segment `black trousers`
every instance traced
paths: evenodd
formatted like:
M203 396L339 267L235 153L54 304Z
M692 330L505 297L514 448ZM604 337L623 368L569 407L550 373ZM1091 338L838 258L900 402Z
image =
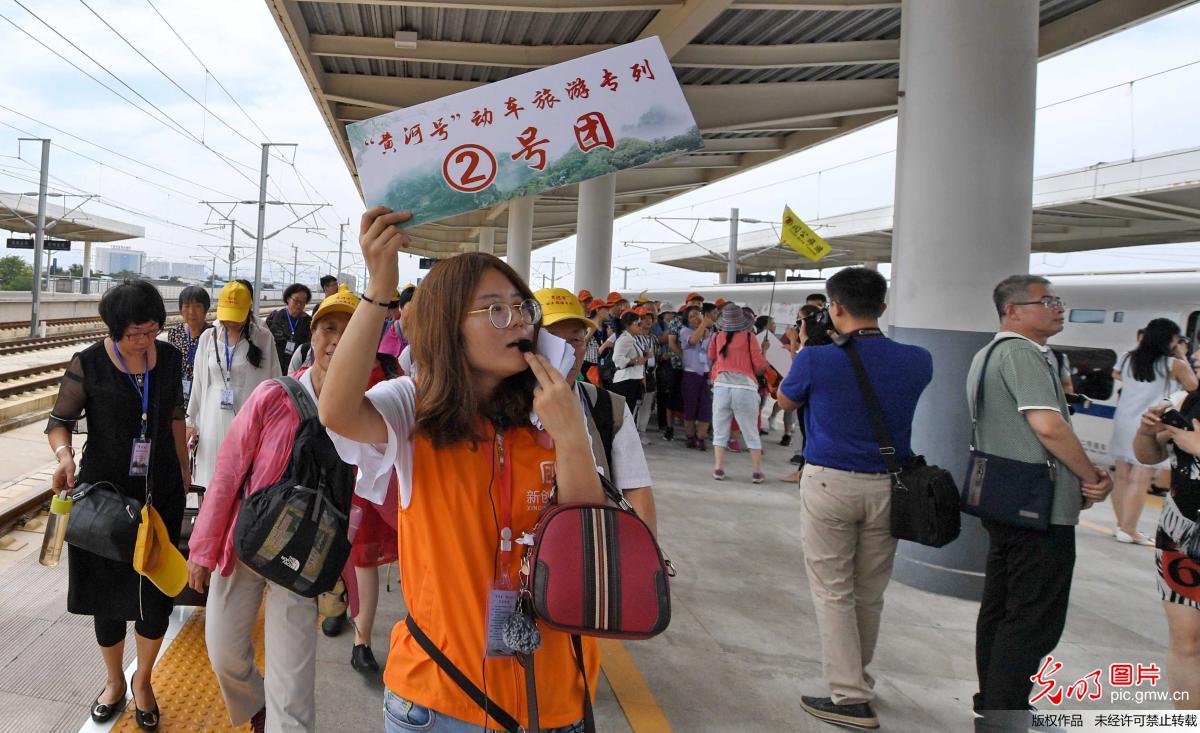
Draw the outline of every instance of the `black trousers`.
M671 365L669 361L665 361L656 367L655 372L657 395L656 399L657 423L659 429L664 430L671 425L669 411L673 409L676 378L676 370Z
M976 657L979 690L974 699L976 711L1027 711L1032 685L1031 677L1037 674L1042 659L1056 648L1064 628L1076 555L1074 526L1053 525L1044 533L984 521L990 540L984 588L977 624Z
M644 394L644 386L641 380L623 380L612 383L611 391L623 396L631 413L635 411L637 404L642 398Z
M127 620L93 617L95 634L99 646L108 648L123 641L127 632ZM144 638L152 640L163 638L169 625L169 615L159 618L134 621L134 628L136 633Z

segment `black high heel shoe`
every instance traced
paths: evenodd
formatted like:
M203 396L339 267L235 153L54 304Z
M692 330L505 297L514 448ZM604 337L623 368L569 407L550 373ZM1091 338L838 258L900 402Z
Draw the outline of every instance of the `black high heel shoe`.
M95 700L91 709L91 719L97 723L105 723L109 721L126 707L128 701L126 695L128 692L128 684L126 681L119 700L112 703L101 703L99 697L103 695L103 691Z

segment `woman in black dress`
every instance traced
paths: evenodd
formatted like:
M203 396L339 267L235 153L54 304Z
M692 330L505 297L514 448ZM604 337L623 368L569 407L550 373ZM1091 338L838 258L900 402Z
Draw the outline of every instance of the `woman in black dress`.
M185 439L181 376L182 356L176 348L156 338L165 324L165 308L159 292L145 280L130 280L104 293L98 311L111 335L76 354L69 364L45 432L59 462L54 475L55 491L82 483L111 482L126 495L144 503L148 498L167 526L172 543L178 542L189 476ZM126 690L122 660L127 621L134 621L138 663L131 682L138 726L153 731L158 725L159 711L151 684L151 674L174 602L128 564L112 561L69 544L68 612L93 616L97 641L107 669L106 685L92 706L92 719L106 722L124 707ZM71 436L85 415L91 422L77 475ZM137 463L148 464L144 469L134 463L135 452L149 452ZM134 448L145 439L149 448Z
M299 283L294 283L286 288L283 295L285 307L270 314L266 320L266 325L273 335L280 363L286 375L288 367L294 353L302 345L311 342L311 316L304 311L312 297L309 287Z

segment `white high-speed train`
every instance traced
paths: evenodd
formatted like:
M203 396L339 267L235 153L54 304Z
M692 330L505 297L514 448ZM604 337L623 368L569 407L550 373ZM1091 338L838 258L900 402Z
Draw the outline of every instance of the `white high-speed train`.
M1054 290L1067 304L1065 329L1049 341L1051 346L1069 357L1076 392L1092 399L1091 407L1077 409L1073 421L1086 449L1096 461L1108 461L1108 447L1117 395L1111 372L1119 357L1136 345L1136 333L1153 318L1164 317L1174 320L1191 340L1194 350L1200 343L1200 270L1165 270L1132 272L1046 275L1053 283ZM781 328L792 323L809 293L824 292L824 281L704 286L685 290L650 290L647 297L679 305L690 291L702 294L707 301L722 298L750 307L758 314L770 313Z

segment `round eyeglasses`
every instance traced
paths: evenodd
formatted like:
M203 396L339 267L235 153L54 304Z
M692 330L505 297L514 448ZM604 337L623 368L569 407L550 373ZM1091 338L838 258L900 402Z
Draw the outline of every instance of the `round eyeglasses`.
M498 329L508 328L512 323L514 311L519 313L522 326L532 326L539 322L542 316L542 311L540 303L533 299L527 299L516 305L500 302L492 303L487 307L468 311L467 316L482 313L487 313L491 324Z

